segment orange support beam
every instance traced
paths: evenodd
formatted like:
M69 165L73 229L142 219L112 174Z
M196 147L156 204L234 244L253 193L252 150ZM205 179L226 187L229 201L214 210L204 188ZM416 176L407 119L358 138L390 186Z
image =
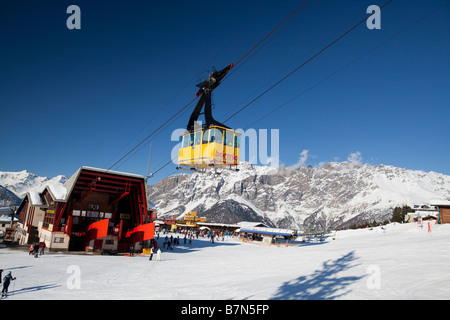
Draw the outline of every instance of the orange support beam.
M132 230L126 233L126 237L131 237L133 242L137 242L141 241L150 240L154 238L155 227L155 223L148 223L136 227Z
M129 195L129 192L125 192L122 194L111 202L110 201L109 205L113 205L117 203L119 201L125 197Z
M91 224L89 226L85 236L85 240L88 241L101 238L106 237L108 232L109 219L104 219L99 221L98 221Z

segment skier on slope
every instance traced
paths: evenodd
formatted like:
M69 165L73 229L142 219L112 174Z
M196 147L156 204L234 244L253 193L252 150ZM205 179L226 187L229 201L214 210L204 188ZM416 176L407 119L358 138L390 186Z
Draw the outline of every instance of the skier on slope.
M8 291L8 287L9 287L11 281L17 279L14 277L12 277L11 272L10 270L7 275L4 277L3 282L2 297L8 296L7 295Z
M40 246L39 248L39 243L37 243L34 245L34 249L33 253L35 258L38 258L39 250Z
M153 260L152 259L154 253L154 249L152 246L150 249L150 255L149 260Z

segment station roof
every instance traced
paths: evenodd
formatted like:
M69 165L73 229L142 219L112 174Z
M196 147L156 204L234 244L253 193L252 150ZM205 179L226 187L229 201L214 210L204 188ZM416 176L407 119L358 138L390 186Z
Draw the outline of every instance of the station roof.
M259 227L244 227L239 231L242 232L252 233L259 234L267 234L274 235L289 236L293 235L295 232L294 230L288 229L271 228Z
M233 224L215 223L208 223L204 222L206 223L196 223L200 226L215 227L221 227L238 228L241 226L237 224Z

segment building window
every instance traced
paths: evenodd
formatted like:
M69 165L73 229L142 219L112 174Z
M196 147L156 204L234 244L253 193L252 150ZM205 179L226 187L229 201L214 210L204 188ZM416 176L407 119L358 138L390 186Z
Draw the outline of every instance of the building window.
M43 227L44 228L48 229L50 224L53 224L54 216L55 215L53 210L47 210L44 218Z
M87 217L92 218L97 218L98 216L98 212L92 211L87 211Z
M77 217L81 215L81 211L79 210L73 210L72 212L72 216Z

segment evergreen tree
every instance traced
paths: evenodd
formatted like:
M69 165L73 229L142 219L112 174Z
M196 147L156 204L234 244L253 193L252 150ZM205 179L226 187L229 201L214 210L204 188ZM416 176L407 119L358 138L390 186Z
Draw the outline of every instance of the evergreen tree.
M396 222L403 223L406 215L407 213L411 212L411 207L405 205L402 207L396 207L394 208L391 220L391 222Z
M393 211L392 218L391 217L391 222L403 222L403 220L401 218L401 207L395 207Z

